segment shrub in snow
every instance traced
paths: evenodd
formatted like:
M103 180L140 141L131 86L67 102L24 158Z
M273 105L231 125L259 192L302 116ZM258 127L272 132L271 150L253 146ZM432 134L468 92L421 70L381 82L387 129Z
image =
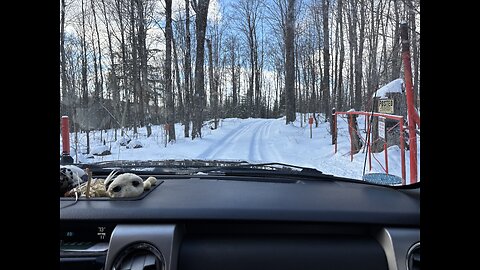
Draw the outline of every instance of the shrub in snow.
M138 140L131 140L127 145L126 147L129 149L136 148L142 148L143 146L143 144Z
M117 140L117 143L121 146L127 146L128 144L128 142L129 144L131 140L126 138L121 138Z
M111 153L109 147L105 145L100 145L102 146L92 147L91 154L98 156L110 155Z

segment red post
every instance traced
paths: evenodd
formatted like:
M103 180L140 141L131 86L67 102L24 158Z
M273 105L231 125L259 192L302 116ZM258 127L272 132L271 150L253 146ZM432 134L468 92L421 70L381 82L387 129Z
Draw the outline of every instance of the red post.
M367 127L369 130L370 125L369 121L370 123L370 116L366 115L365 114L366 122L365 120L366 125L365 129L367 130Z
M404 121L403 116L400 120L400 139L401 157L401 162L402 180L402 185L405 185L406 183L406 177L405 158L405 154L404 135Z
M369 170L370 172L372 168L371 159L372 159L371 156L371 132L372 132L370 127L371 127L369 122L368 124L367 133L366 137L367 147L369 163ZM370 117L367 113L365 116L368 122L370 121Z
M368 146L369 162L369 171L373 170L372 169L372 164L371 159L372 161L371 154L371 148L370 139L368 142Z
M404 65L405 80L406 94L407 103L408 121L409 139L410 153L410 183L417 183L417 151L416 128L416 123L419 122L419 117L415 109L414 104L413 88L412 77L411 64L408 33L407 23L402 23L400 27L401 32L402 44L402 57Z
M310 138L312 138L312 130L313 120L313 116L310 116L309 119L310 133Z
M388 144L384 143L384 150L385 158L386 170L386 174L388 174L388 156L387 149L387 145Z
M69 120L68 116L62 116L61 121L61 125L62 145L62 155L70 155L70 150L69 131Z

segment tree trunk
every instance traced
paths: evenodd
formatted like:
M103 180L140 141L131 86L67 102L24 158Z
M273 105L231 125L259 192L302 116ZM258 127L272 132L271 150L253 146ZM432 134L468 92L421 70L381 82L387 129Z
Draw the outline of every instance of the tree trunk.
M131 78L133 82L133 111L134 109L133 116L133 126L134 134L138 133L137 127L138 113L138 109L139 100L138 102L139 92L139 78L137 58L138 47L138 43L135 28L135 19L134 12L135 8L134 1L136 0L130 0L130 17L131 37L132 59L132 69Z
M339 32L340 46L340 50L338 74L338 79L337 84L338 82L337 91L338 89L337 98L337 104L336 108L339 112L343 110L343 94L344 96L343 89L343 67L345 58L345 54L343 31L343 21L342 17L343 13L342 9L343 7L343 0L338 0L338 14Z
M232 35L230 51L231 66L231 70L232 90L232 108L235 112L235 110L237 106L237 90L236 85L237 87L236 80L236 72L235 74L236 66L236 57L235 50L236 40Z
M212 112L212 116L214 119L214 129L218 128L217 127L218 115L218 98L217 85L216 81L214 77L214 66L212 54L212 46L211 41L210 39L206 39L208 52L209 69L209 73L210 95L210 103Z
M93 57L94 77L94 87L93 102L96 103L100 98L100 92L99 79L99 75L97 61L96 51L95 44L95 40L93 30L92 32L92 49Z
M149 88L148 83L147 53L146 42L146 34L144 14L145 9L142 0L137 0L138 28L137 32L138 36L138 51L140 63L139 74L139 91L138 95L139 111L139 116L140 126L145 126L145 94L148 93Z
M286 73L285 78L286 109L286 124L292 123L296 120L295 95L295 66L294 51L295 29L295 14L294 12L295 0L288 0L288 5L286 13L286 20L285 43L286 56L285 61L285 69Z
M355 55L354 77L355 85L354 84L355 92L355 101L354 108L358 111L362 110L362 83L363 67L362 62L364 39L364 29L365 23L364 12L364 4L362 0L360 2L360 20L359 31L358 46L358 50ZM353 12L354 12L353 21L357 21L358 16L357 14L358 10L357 7L357 3L353 4L354 9Z
M61 95L62 100L62 104L66 109L67 110L60 112L65 115L69 115L69 112L67 108L70 106L70 102L68 94L68 90L67 73L66 67L65 46L65 30L64 32L65 26L65 0L61 0L61 14L60 45L61 67L61 80L62 86L61 90L62 96Z
M119 19L121 40L122 62L122 67L123 65L122 72L123 84L122 84L124 91L124 99L126 99L121 117L121 135L124 136L124 128L126 124L126 117L130 104L130 88L128 82L127 72L128 68L127 61L126 45L125 38L125 27L123 21L123 16L122 12L123 8L122 4L123 2L119 0L116 0L116 9Z
M100 79L96 86L96 91L98 91L98 97L102 102L103 98L103 87L104 81L103 74L102 61L102 57L100 39L96 15L96 12L93 0L91 0L91 4L92 12L94 19L94 23L97 42L98 52L98 63L99 75Z
M175 115L184 116L184 105L182 95L179 66L178 61L178 57L177 52L175 39L172 34L172 42L174 58L175 70L175 77L177 86L178 96L178 110Z
M329 41L329 31L328 20L329 0L323 0L322 4L323 24L324 44L323 48L324 62L324 74L322 82L322 86L323 98L324 104L323 109L325 116L325 123L330 117L326 117L331 113L330 106L330 64Z
M419 52L417 37L416 26L415 16L414 1L410 0L409 3L409 16L411 31L411 44L412 48L413 70L413 84L414 96L415 108L419 106L420 95L419 88L419 63L420 59Z
M205 48L204 47L207 22L207 18L209 3L210 0L197 0L192 2L194 10L196 11L196 26L195 24L196 32L196 41L197 39L196 48L195 75L195 84L194 107L194 119L192 131L192 139L197 137L201 137L201 130L203 123L203 114L205 97L204 82L204 52Z
M166 15L165 40L166 44L165 72L165 76L166 86L165 92L167 100L166 102L167 116L167 120L166 122L167 126L168 138L168 142L176 141L175 134L175 119L174 100L172 86L171 70L172 64L172 38L173 34L172 29L172 0L166 0L166 9L165 7Z
M109 83L111 90L114 112L115 117L119 118L120 112L120 96L117 78L115 64L115 58L112 46L112 40L108 20L107 16L107 12L105 4L105 0L102 0L103 11L103 15L105 20L106 29L108 41L108 45L110 56L110 78Z
M82 83L82 107L85 108L88 106L88 94L87 75L87 63L86 40L85 19L85 15L84 4L83 0L82 1L82 38L81 42L82 52Z
M191 62L191 50L190 27L190 20L189 16L190 16L189 12L190 8L189 0L185 0L185 8L186 16L185 20L186 44L186 49L184 63L185 90L185 102L184 125L184 134L185 138L188 138L190 129L191 113L192 104L191 103L192 97Z
M394 33L393 44L391 60L392 66L392 71L390 79L390 81L400 78L401 65L400 46L400 33L399 29L400 17L398 3L398 1L393 1L395 18L393 27L394 29Z

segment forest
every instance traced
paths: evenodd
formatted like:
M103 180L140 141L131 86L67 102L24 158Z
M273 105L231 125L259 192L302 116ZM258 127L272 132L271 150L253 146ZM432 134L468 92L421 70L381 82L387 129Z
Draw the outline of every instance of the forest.
M400 31L400 23L407 22L409 31L414 96L417 109L420 103L420 0L60 0L60 112L71 119L72 129L79 132L107 129L118 129L120 136L128 129L135 135L138 128L161 124L165 126L169 141L176 141L174 123L182 123L185 138L202 138L202 127L208 123L215 130L221 118L276 118L285 116L286 124L293 122L298 112L313 114L316 121L328 121L328 116L321 119L316 115L329 115L333 110L371 110L373 93L388 82L403 77Z

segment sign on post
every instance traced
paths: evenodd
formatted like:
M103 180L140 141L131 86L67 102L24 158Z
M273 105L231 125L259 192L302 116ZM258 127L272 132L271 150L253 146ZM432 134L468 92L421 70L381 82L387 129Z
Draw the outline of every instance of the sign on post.
M394 112L394 100L392 99L380 99L378 102L378 112L383 113L389 114L393 114Z
M385 117L379 116L378 119L378 129L379 137L385 139L385 133L386 135L385 126Z
M312 132L313 118L311 115L309 118L310 132L310 138L312 138Z

